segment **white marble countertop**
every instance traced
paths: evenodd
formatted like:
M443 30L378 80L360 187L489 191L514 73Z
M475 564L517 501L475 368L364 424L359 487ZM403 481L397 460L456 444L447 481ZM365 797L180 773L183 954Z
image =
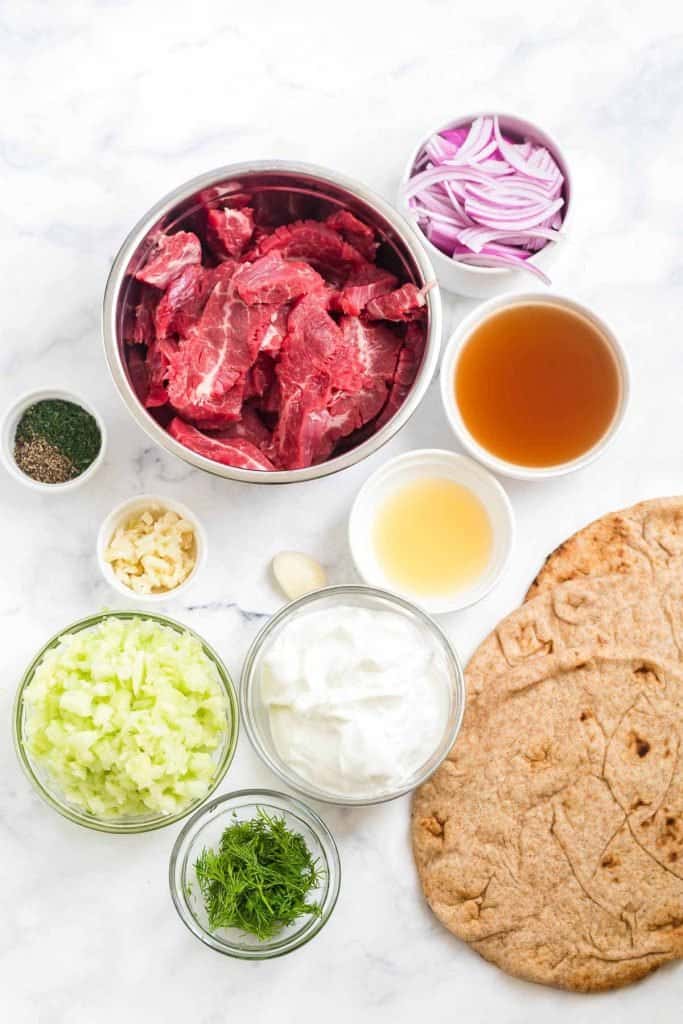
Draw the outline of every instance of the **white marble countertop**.
M59 3L7 1L0 3L2 121L0 139L2 237L0 381L2 402L35 385L70 385L90 397L106 418L111 438L106 464L85 489L65 497L37 496L0 473L3 556L0 597L2 743L0 747L0 1005L7 1024L107 1024L119 1021L212 1024L227 1020L312 1022L446 1020L524 1022L670 1021L680 1018L683 967L669 967L630 989L598 997L574 996L515 981L481 960L439 926L421 900L408 846L408 799L360 811L321 809L341 847L343 887L336 913L314 943L281 960L255 965L231 961L204 948L181 926L169 898L165 870L176 827L132 838L101 836L71 825L41 803L19 770L9 737L11 703L20 673L45 638L76 617L120 603L99 577L93 548L98 524L113 505L131 494L151 490L188 500L209 529L210 560L193 589L167 609L215 644L235 675L257 625L280 604L266 574L270 556L283 547L307 550L326 562L335 582L352 578L344 534L350 502L369 472L390 455L418 446L453 446L434 384L413 420L386 449L342 475L296 487L264 489L211 478L162 453L133 423L114 391L104 362L99 329L100 301L109 264L128 227L163 193L193 175L223 163L269 156L311 161L350 173L392 198L407 155L419 135L449 117L486 107L515 111L547 127L564 145L575 176L574 225L554 285L590 304L613 324L628 351L633 371L633 400L622 432L603 460L577 475L540 484L507 483L519 526L516 550L503 583L475 608L442 620L463 657L521 597L536 568L555 543L602 512L683 489L682 399L683 207L680 200L683 18L670 5L586 1L464 4L428 0L405 10L397 2L265 3L63 0ZM275 783L242 735L236 760L220 791ZM447 331L473 304L446 300Z

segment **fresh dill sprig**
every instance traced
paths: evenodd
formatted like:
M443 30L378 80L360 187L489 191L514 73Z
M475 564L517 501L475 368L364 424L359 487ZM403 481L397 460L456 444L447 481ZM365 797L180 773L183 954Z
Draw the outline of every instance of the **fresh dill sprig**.
M247 821L235 821L222 833L217 850L204 849L194 865L211 930L233 927L254 935L261 940L269 939L303 915L321 916L320 904L306 901L309 893L318 886L322 873L301 835L288 829L284 817L271 816L262 808L258 808L256 817Z

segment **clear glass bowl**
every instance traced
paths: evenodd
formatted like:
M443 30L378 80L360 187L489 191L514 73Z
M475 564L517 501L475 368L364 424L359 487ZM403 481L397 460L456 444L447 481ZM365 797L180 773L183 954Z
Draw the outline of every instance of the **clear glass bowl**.
M204 944L225 955L248 960L262 960L284 955L305 944L318 934L329 918L337 902L341 878L341 867L336 843L328 828L317 814L297 799L275 791L246 789L216 798L196 812L184 826L177 838L171 854L169 868L169 884L174 905L183 923ZM272 939L262 941L237 929L210 930L194 866L203 849L216 847L224 829L235 820L249 820L255 816L260 807L270 814L284 817L288 828L302 835L314 859L318 859L321 875L319 888L311 892L311 898L321 905L321 916L304 915Z
M227 670L216 652L200 637L186 626L162 615L131 611L117 611L98 614L80 620L70 625L51 638L36 655L23 676L16 695L13 714L13 732L16 751L23 770L43 800L65 817L78 824L99 831L111 833L137 833L149 831L177 822L197 808L213 793L224 777L232 761L236 749L239 727L239 711L235 689ZM114 818L101 818L93 815L65 799L51 777L28 753L25 743L25 711L23 695L44 655L58 644L63 637L93 626L109 618L152 620L180 632L188 633L200 642L206 655L216 666L228 705L225 733L220 747L215 753L216 772L205 794L174 814L151 814Z
M334 804L354 806L373 804L395 799L419 786L435 771L451 749L461 725L465 704L465 690L464 675L459 659L442 630L428 614L399 596L377 588L358 585L331 586L307 595L287 605L272 617L260 631L248 652L241 675L240 702L243 722L252 745L263 761L289 786L313 799ZM346 793L338 794L317 787L296 773L278 754L272 739L267 709L260 698L261 667L264 653L280 632L294 617L315 609L333 608L342 605L353 605L364 608L401 614L420 629L432 644L435 652L444 664L448 690L448 711L445 717L440 742L431 756L414 775L397 788L377 794L354 797Z

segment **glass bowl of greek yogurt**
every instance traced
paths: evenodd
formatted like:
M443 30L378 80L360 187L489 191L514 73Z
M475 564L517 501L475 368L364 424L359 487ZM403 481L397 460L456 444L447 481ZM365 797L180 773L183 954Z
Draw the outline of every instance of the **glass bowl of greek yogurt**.
M445 635L429 615L402 598L380 589L357 585L329 587L307 595L285 606L268 621L252 644L244 663L240 691L242 718L252 744L263 761L290 787L316 800L345 805L372 804L394 799L416 788L433 773L451 749L460 728L465 706L465 684L460 660Z

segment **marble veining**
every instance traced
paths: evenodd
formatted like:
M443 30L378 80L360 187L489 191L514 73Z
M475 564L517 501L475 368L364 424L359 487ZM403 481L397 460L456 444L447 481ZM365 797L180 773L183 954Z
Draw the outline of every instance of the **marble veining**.
M258 965L229 961L202 947L179 923L167 894L167 857L177 828L127 839L90 833L62 820L39 801L18 769L9 734L16 680L39 646L67 622L102 608L126 605L99 577L95 559L96 528L114 504L136 493L154 491L189 502L208 530L209 560L192 590L166 608L217 647L236 678L249 641L281 602L268 576L268 561L280 548L302 549L324 561L335 583L354 579L345 539L348 509L361 483L386 457L420 446L457 447L442 414L436 381L410 423L385 449L339 476L284 489L250 487L201 474L156 448L129 418L108 377L99 334L100 305L108 267L127 230L152 203L179 182L220 164L269 156L312 161L356 176L391 200L415 140L448 118L487 107L511 111L536 121L561 140L574 175L574 223L553 279L556 288L589 303L612 324L628 349L634 393L624 428L603 460L574 476L538 484L506 483L518 522L517 548L503 581L479 606L441 620L464 659L502 614L516 606L544 555L576 528L605 511L683 489L680 309L683 302L682 156L683 14L674 4L583 0L464 5L426 0L408 10L388 0L342 4L259 0L246 6L202 0L186 5L160 0L0 0L0 145L2 238L0 384L2 403L37 385L69 386L90 397L109 424L110 445L105 465L85 489L64 497L37 496L1 473L0 714L4 723L0 754L0 1017L9 1024L113 1024L118 1021L215 1024L230 1020L295 1022L462 1020L469 1024L622 1021L661 1024L679 1019L683 968L672 966L629 990L597 997L573 996L514 981L490 966L443 930L422 902L408 843L409 799L361 810L320 808L339 842L343 868L342 895L332 920L313 943L287 958ZM280 784L253 754L243 731L236 759L222 789ZM446 334L474 305L470 301L446 298Z

